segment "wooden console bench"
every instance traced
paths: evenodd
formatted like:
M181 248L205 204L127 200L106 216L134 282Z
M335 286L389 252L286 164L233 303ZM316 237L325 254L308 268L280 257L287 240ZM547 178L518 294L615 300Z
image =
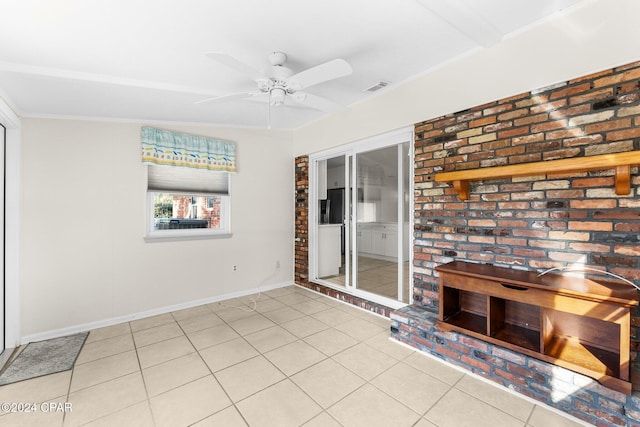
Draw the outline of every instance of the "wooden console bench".
M607 387L627 394L631 394L630 369L630 310L639 303L637 289L623 283L593 280L555 273L538 276L537 272L526 271L458 261L436 267L440 277L439 326L445 330L454 330L572 370L594 378Z

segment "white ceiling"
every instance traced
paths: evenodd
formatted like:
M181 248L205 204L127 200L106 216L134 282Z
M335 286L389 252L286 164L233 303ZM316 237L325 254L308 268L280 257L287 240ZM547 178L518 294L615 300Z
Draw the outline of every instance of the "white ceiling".
M224 52L260 70L268 65L268 53L280 50L288 55L287 65L297 72L336 58L345 59L354 68L351 75L310 87L308 93L326 98L347 107L374 94L363 90L381 80L390 81L390 86L378 92L392 90L394 86L475 49L488 48L510 34L545 19L552 19L555 12L585 0L156 0L0 0L3 18L0 27L0 96L22 117L77 117L186 122L253 127L267 127L269 104L251 99L219 103L194 103L207 98L256 89L248 77L205 56L206 51ZM326 113L292 104L272 108L271 127L296 129L320 118Z

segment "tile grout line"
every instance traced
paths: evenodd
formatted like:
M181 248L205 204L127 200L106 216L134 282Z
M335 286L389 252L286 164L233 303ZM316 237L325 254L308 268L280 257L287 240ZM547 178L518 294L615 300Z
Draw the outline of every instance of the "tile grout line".
M534 404L531 409L527 418L525 422L525 427L530 426L530 422L534 412L537 406L537 405Z
M150 408L150 404L146 387L139 362L139 359L137 353L137 349L134 342L134 350L130 350L101 358L96 359L92 361L85 363L90 363L95 361L100 360L119 355L125 353L129 351L136 351L136 358L138 361L139 372L145 388L145 393L147 397L147 404L149 407L149 411L152 412ZM114 414L116 414L143 402L144 401L140 401L124 407L119 409L114 412L100 416L96 418L91 419L83 423L83 425L97 420L104 419ZM129 372L131 373L124 374L99 383L94 384L81 389L79 389L73 392L74 393L84 390L121 378L125 377L129 375L135 374L137 372ZM63 418L63 425L64 427L66 416L66 412ZM70 389L73 378L70 379L69 389ZM129 325L129 334L132 334L131 330ZM119 336L123 336L127 334L122 334ZM71 392L69 392L70 397ZM133 335L132 340L133 342ZM153 414L152 419L153 421Z
M248 426L249 424L242 413L239 410L236 405L236 404L228 393L226 389L222 386L209 365L206 362L200 353L200 352L195 346L188 334L184 330L180 324L179 326L185 335L185 336L190 343L193 347L199 359L204 365L212 377L216 382L225 395L232 404L218 411L208 415L201 419L196 421L191 424L196 424L229 408L233 407L247 425ZM166 391L161 394L163 394L176 389L187 384L182 384L182 385ZM227 322L223 319L216 315L219 318L228 326ZM206 376L204 376L190 382L198 381ZM216 313L211 310L211 311L214 315Z
M352 316L348 319L333 326L321 320L314 317L315 314L331 310L334 306L327 305L327 308L310 314L306 313L301 313L305 316L292 321L308 318L319 322L328 328L303 336L294 334L282 325L291 321L276 322L264 314L287 307L294 309L296 302L292 301L282 307L267 311L263 313L256 310L251 310L255 313L261 315L263 319L271 321L273 325L268 327L247 333L242 334L232 327L229 322L220 317L212 308L205 304L210 312L220 319L222 323L216 326L226 325L238 334L238 338L242 338L244 342L257 352L257 354L245 360L226 367L219 370L220 371L227 369L260 356L285 377L235 402L231 398L226 390L219 381L212 369L203 358L201 351L215 346L224 344L227 341L201 349L196 348L191 338L180 323L182 321L207 315L209 313L185 317L178 320L172 311L169 313L184 336L198 355L199 360L204 364L207 370L225 394L232 404L218 411L208 415L201 420L193 421L199 422L233 406L244 422L248 424L248 421L236 405L236 404L246 400L276 385L288 380L299 390L319 407L321 411L305 421L306 423L320 416L325 413L334 420L338 422L328 410L368 384L380 392L417 414L419 418L416 423L423 419L427 420L426 415L447 395L454 389L470 397L478 400L508 415L504 410L458 388L466 373L455 381L452 385L445 383L448 387L447 391L439 398L422 414L417 412L395 397L373 384L374 380L395 367L401 364L413 367L405 360L418 351L412 348L412 353L402 356L396 356L385 352L369 341L383 334L382 330L369 337L363 339L355 337L336 328L342 325L359 318L377 327L384 329L380 324L369 320L363 316ZM292 377L329 359L343 367L365 382L326 408L314 399L292 379ZM368 380L355 372L335 359L334 357L353 348L359 344L363 344L393 359L394 363ZM265 355L266 354L296 342L300 342L310 346L323 355L323 359L301 369L288 375ZM343 348L339 351L330 355L310 344L305 339L309 337L323 332L328 330L334 330L346 335L355 340L355 343ZM249 341L246 336L266 330L275 327L279 327L295 337L294 341L289 342L263 352ZM145 389L146 401L154 423L155 423L155 416L151 407L151 400L147 386L147 382L143 373L140 357L138 352L139 348L135 341L130 322L128 322L131 338L134 344L138 366L138 370L142 378ZM71 374L67 388L67 401L71 393L71 386L75 367ZM524 425L528 425L537 405L534 403L526 421ZM163 392L163 394L169 391L201 379L208 375L196 379ZM121 408L111 414L104 415L100 419L122 411L134 405L130 405L125 408ZM423 373L442 382L442 381L426 372L419 370ZM206 327L201 329L189 332L193 333L210 328ZM176 359L175 358L153 365L154 366ZM164 325L157 325L141 330L145 330ZM157 342L163 342L177 337L175 337L163 340ZM157 343L153 343L140 347L143 348ZM319 299L328 297L321 295ZM241 318L231 321L243 320ZM283 296L294 294L294 292ZM272 299L277 301L277 297ZM97 342L103 341L99 339ZM99 357L97 360L103 359ZM104 357L111 357L112 355ZM141 402L133 404L136 405Z
M151 402L151 398L150 398L146 379L145 378L141 364L140 358L137 345L135 340L131 326L131 322L127 322L129 323L129 328L131 331L131 337L133 341L134 345L134 349L136 353L136 357L138 364L139 371L143 384L145 391L147 407L151 415L151 419L154 425L157 425L154 412L152 408Z
M333 419L335 419L332 415L328 413L326 409L318 402L314 399L294 381L291 378L291 377L284 372L270 360L264 354L264 353L247 341L243 334L241 336L246 342L258 352L261 357L262 357L285 377L279 381L249 395L238 401L237 403L244 401L257 394L275 385L283 382L288 381L318 406L321 410L319 413L308 419L304 421L305 424L319 416L325 412ZM305 370L331 357L318 350L322 354L326 357L322 360L304 368ZM302 340L304 339L293 334L296 338L295 342L299 341L304 342L308 345L311 345ZM237 410L240 414L245 422L249 425L249 423L244 416L240 410L236 407ZM274 322L276 326L286 329L281 326L281 323L278 323L265 316L264 317ZM268 351L273 351L283 347L290 344L288 343L270 350ZM287 308L292 306L289 304L283 303ZM316 319L330 328L332 327L317 319ZM300 318L311 316L304 313L302 313L306 315ZM302 371L298 371L291 375L294 375ZM273 299L277 300L282 303L277 297ZM283 295L285 296L291 294L291 293ZM234 406L236 405L236 402L233 402ZM299 319L292 319L297 321ZM276 311L276 309L270 311Z
M244 341L258 352L258 355L246 360L250 360L259 356L263 358L272 366L279 372L284 376L284 378L276 382L241 399L236 402L233 401L224 388L220 383L221 388L225 391L225 393L229 398L233 405L242 417L244 421L248 423L241 411L237 408L236 404L240 402L244 401L269 388L275 385L283 382L288 380L292 384L298 389L312 401L322 410L317 414L304 422L306 423L310 421L320 415L321 413L326 412L331 418L335 420L335 418L328 412L328 408L326 408L318 402L304 390L290 377L302 371L298 371L291 375L288 375L266 357L264 353L250 342L246 339L245 335L249 335L253 333L259 332L268 328L263 329L246 334L240 334L240 332L235 329L233 330L242 337ZM315 349L325 356L325 358L304 368L303 370L308 369L328 359L332 359L333 355L329 355L317 349ZM275 322L267 316L259 312L266 319L274 322L274 327L276 326L281 328L286 329L282 327L280 323ZM314 348L312 345L304 341L303 337L299 337L294 335L296 338L295 342L299 341L304 342ZM349 349L358 344L364 341L359 341L351 346L347 347L336 354ZM273 349L268 350L273 351L292 343L287 343ZM223 369L221 371L237 365L240 363L247 362L246 361L239 362ZM334 327L316 319L325 325L330 329ZM305 315L300 318L309 317L313 317L309 314L301 313ZM207 366L208 368L215 378L215 373ZM294 308L289 304L285 304L286 307ZM226 324L233 329L231 325L225 321ZM327 310L332 308L329 306L327 306ZM294 320L298 320L301 318L293 319ZM199 349L195 351L199 353ZM335 359L334 362L339 363ZM276 309L270 311L276 311ZM202 358L200 354L198 355ZM202 361L206 364L206 362ZM365 382L366 385L366 379Z
M70 403L71 385L73 381L73 376L75 372L75 362L72 368L69 377L69 381L67 389L66 399L65 401ZM62 422L63 427L67 418L67 413L65 410L63 413ZM90 336L90 331L89 334ZM77 357L76 360L77 362Z
M263 358L284 376L282 379L268 386L249 395L244 397L236 402L233 400L226 390L219 381L215 374L210 367L203 358L198 349L195 349L199 357L225 394L231 403L232 404L226 408L233 406L246 424L249 425L249 424L245 417L242 413L237 406L237 403L241 402L275 385L288 380L296 387L302 391L306 395L310 398L304 391L300 389L298 385L290 379L290 377L279 368L275 365L265 356L263 352L256 347L250 342L246 339L245 335L250 335L248 334L259 332L268 328L263 329L246 334L242 334L231 326L230 323L223 319L221 319L225 324L236 332L239 336L241 338L258 353L258 354L250 358L226 367L219 371L222 371L247 361L258 357L259 356ZM254 309L251 311L261 315L268 320L273 321L263 314ZM194 347L193 343L186 332L185 333L186 337ZM271 351L275 350L291 343L288 343L270 350ZM307 422L319 415L317 414L304 422ZM292 342L301 341L303 340L296 336L296 340ZM205 419L227 408L221 410L204 418ZM276 326L282 328L278 323L274 322L274 327ZM324 408L320 405L318 405L323 411L324 413ZM232 308L241 309L243 308L237 307L230 307ZM271 310L276 311L277 309ZM238 320L243 320L241 319L235 319Z
M357 316L345 311L350 317L334 325L329 324L313 316L333 309L337 306L329 305L323 310L311 313L302 313L303 317L287 321L277 322L268 317L266 313L280 309L289 308L294 309L298 303L295 301L296 297L288 297L289 302L282 307L272 309L263 313L255 310L253 312L262 316L262 318L270 321L274 324L263 329L242 334L237 331L225 320L208 304L203 304L209 310L205 313L195 314L185 317L181 317L179 321L174 312L168 313L181 332L181 336L185 337L189 344L197 355L199 361L204 364L208 373L200 377L187 382L178 386L174 386L169 390L163 391L163 394L211 375L214 379L231 404L228 406L193 422L196 423L213 416L233 406L235 410L242 420L248 424L248 420L240 410L237 404L288 380L293 386L320 408L319 412L303 422L307 423L324 414L338 423L341 423L328 411L358 391L363 389L367 384L377 391L381 393L419 416L417 423L424 419L430 422L426 417L429 412L440 402L455 389L461 393L516 419L520 422L524 422L526 426L530 426L530 422L538 405L534 402L529 402L534 405L530 410L528 415L526 421L516 418L501 408L480 398L461 388L465 375L476 379L476 375L465 373L451 384L447 382L443 381L427 372L412 365L407 359L411 357L415 354L421 354L417 349L409 348L412 352L406 355L398 354L391 354L382 349L383 341L378 342L377 339L383 335L385 327L380 322L376 322L366 316L367 312L363 312L362 316ZM192 331L187 333L184 326L180 323L203 316L208 316L209 312L222 322L212 327L221 326L227 326L237 333L237 338L242 338L243 342L258 353L249 358L218 370L219 372L260 356L271 366L284 377L271 384L266 386L235 402L231 398L226 389L223 387L215 373L205 360L201 352L212 347L224 344L226 341L201 349L197 349L189 334L191 334L208 329L208 327ZM421 414L410 407L400 399L403 396L395 397L372 382L399 365L405 365L414 369L417 369L426 375L439 381L447 385L447 390L432 404ZM292 378L302 372L329 360L337 364L362 380L363 383L342 397L336 402L331 403L326 408L316 400L299 385ZM392 364L368 379L362 376L347 366L339 362L336 357L352 349L361 344L365 344L364 350L372 349L387 356L393 360ZM289 375L281 368L269 359L266 354L280 349L294 343L303 343L312 348L322 356L322 359L294 372ZM134 406L146 401L147 409L151 414L151 420L156 424L156 415L151 407L151 399L149 392L147 381L143 372L139 350L148 346L174 339L179 337L173 337L139 347L136 342L132 328L131 321L127 323L128 333L104 338L91 343L99 343L105 340L121 336L129 336L136 352L137 370L142 379L145 392L145 400L128 405L108 414L103 415L95 419L83 422L89 422L105 418L122 412ZM338 332L345 335L354 340L354 342L334 353L328 354L306 341L306 339L313 336L331 330ZM276 327L280 328L293 336L295 340L283 344L279 344L274 348L262 351L248 340L247 336ZM340 326L347 324L356 319L362 319L381 330L372 335L365 338L357 338L339 329ZM309 334L301 333L300 335L294 334L282 325L291 322L298 321L302 319L312 319L318 322L327 328ZM84 389L135 373L135 372L128 373L72 392L72 384L78 373L75 364L70 374L66 388L66 398L68 402L71 394ZM85 363L89 363L116 356L131 350L126 351L98 358ZM182 355L150 366L145 369L157 366L186 356ZM65 412L62 418L63 425L72 421ZM170 323L162 325L151 326L147 328L135 332L147 330L157 327L169 325ZM314 301L329 297L320 294L319 298L310 300ZM299 292L291 292L279 297L296 294ZM350 331L359 336L363 336L367 334L359 334L354 330ZM280 302L277 298L269 298L272 300ZM286 368L290 365L280 365ZM312 292L312 291L305 289L305 292ZM242 318L230 321L242 320ZM304 330L308 330L306 325Z

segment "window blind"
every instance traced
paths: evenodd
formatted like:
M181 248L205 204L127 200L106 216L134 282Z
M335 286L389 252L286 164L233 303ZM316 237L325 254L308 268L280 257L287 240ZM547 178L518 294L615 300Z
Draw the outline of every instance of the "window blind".
M197 194L202 195L229 195L229 180L230 174L227 172L217 172L209 170L196 169L187 167L161 166L150 164L148 166L148 191L168 193L193 195Z

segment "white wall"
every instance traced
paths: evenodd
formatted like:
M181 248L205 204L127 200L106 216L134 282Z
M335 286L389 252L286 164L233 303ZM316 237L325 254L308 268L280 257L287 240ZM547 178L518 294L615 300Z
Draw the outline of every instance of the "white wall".
M389 87L370 100L361 102L343 113L316 122L296 131L294 155L307 154L399 128L419 122L588 74L639 60L640 54L636 41L640 39L640 26L636 23L640 12L640 0L586 0L576 8L568 10L559 20L544 23L512 36L493 47L476 51L431 71L416 79ZM438 41L425 39L426 44Z
M236 141L239 171L231 177L233 238L220 239L146 243L143 239L145 223L145 169L140 160L140 124L40 119L23 119L22 124L20 258L20 277L21 335L23 341L56 335L141 313L145 314L191 302L250 291L261 286L293 283L294 180L291 133L285 132L178 126L157 126L162 128ZM238 272L231 271L233 264L238 266Z

